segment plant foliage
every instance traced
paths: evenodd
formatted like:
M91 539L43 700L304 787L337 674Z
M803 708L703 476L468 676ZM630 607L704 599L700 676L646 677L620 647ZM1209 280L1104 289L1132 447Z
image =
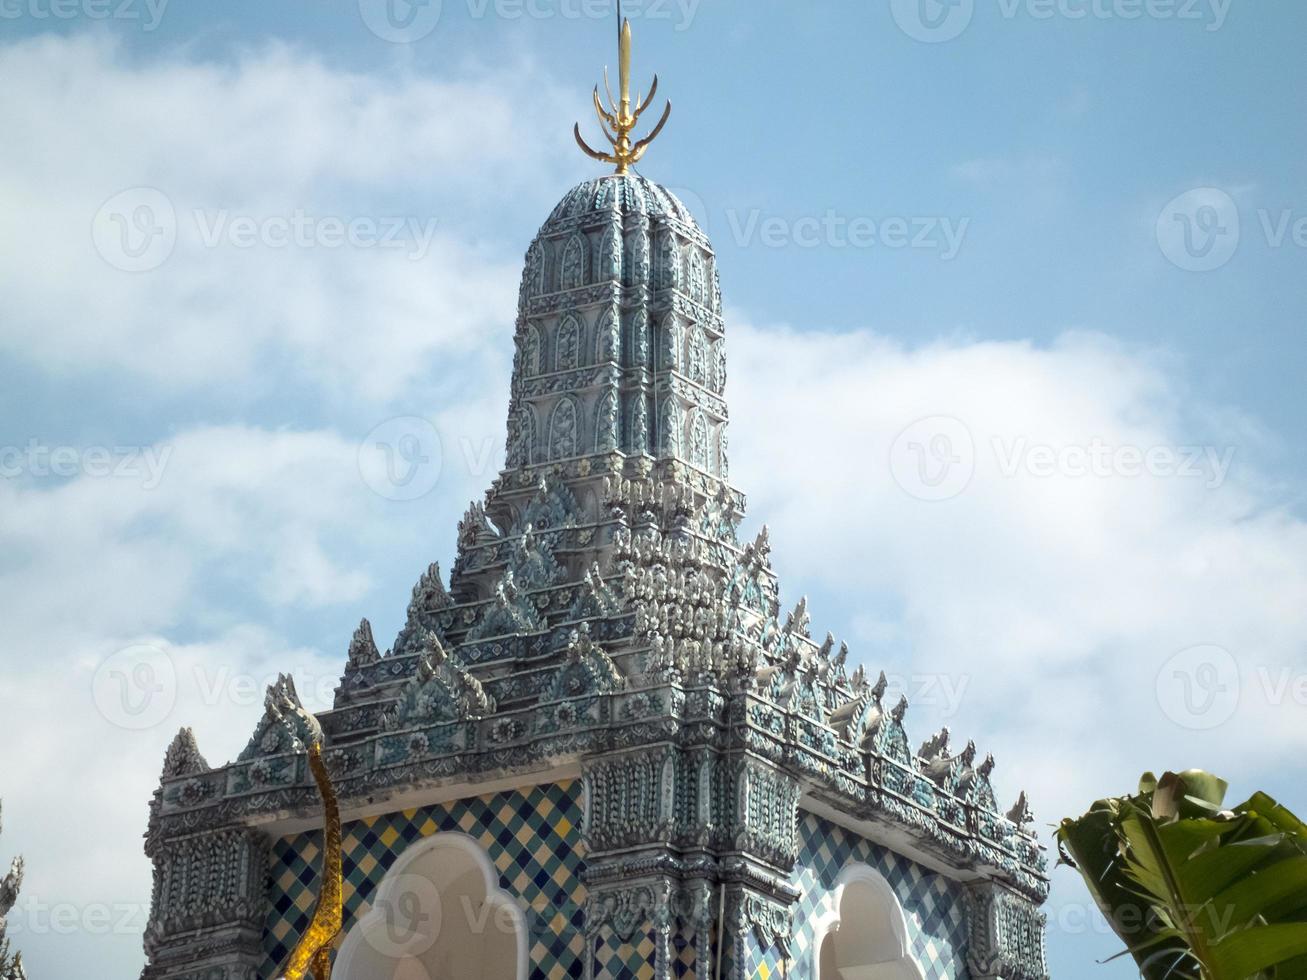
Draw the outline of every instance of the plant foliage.
M1304 980L1307 976L1307 825L1270 797L1260 792L1238 807L1222 809L1228 784L1211 774L1196 770L1179 774L1167 772L1159 781L1149 772L1142 777L1137 795L1100 800L1083 817L1064 820L1056 833L1062 861L1079 870L1099 908L1125 943L1146 980Z

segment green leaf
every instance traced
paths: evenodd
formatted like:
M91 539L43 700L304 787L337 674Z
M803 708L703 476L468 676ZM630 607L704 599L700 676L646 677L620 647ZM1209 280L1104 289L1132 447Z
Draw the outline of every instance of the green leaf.
M1279 830L1286 832L1307 843L1307 824L1265 793L1258 792L1246 802L1234 810L1240 813L1256 813L1272 823Z
M1211 901L1212 915L1228 924L1227 931L1246 925L1259 916L1270 918L1277 907L1292 899L1286 910L1297 911L1307 905L1307 856L1299 856L1275 864L1244 878L1223 891Z
M1136 796L1099 800L1083 818L1063 821L1057 832L1059 850L1080 872L1101 910L1123 941L1146 980L1299 980L1307 979L1307 824L1270 797L1260 792L1232 811L1220 810L1228 787L1224 781L1200 770L1180 774L1167 773L1159 780L1145 773Z
M1205 903L1240 879L1245 878L1259 865L1271 857L1278 847L1278 839L1263 839L1256 841L1242 842L1212 850L1178 866L1178 872L1187 901L1196 904ZM1172 828L1163 827L1163 834Z
M1238 931L1216 945L1210 956L1211 971L1220 979L1240 980L1294 958L1307 955L1307 922L1289 924L1257 926Z

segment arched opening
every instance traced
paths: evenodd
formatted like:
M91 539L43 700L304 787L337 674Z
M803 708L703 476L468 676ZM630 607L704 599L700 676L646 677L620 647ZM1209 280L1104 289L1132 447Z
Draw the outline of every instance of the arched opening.
M910 953L905 916L897 897L884 877L867 865L851 865L842 873L831 895L833 906L831 914L817 925L814 947L816 980L924 980L924 974Z
M332 974L340 980L526 980L528 970L526 917L510 895L500 889L497 871L476 841L458 833L437 834L410 847L387 873L364 916L353 926L341 947Z

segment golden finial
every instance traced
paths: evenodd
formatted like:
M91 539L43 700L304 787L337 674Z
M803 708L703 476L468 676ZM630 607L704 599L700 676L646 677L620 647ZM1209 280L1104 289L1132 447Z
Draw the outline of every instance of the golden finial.
M578 122L574 129L575 138L582 151L594 159L615 165L617 174L626 174L631 166L640 160L649 146L658 136L668 120L672 107L669 100L660 120L648 137L633 144L630 137L642 114L655 97L659 81L655 74L648 96L636 99L632 109L630 80L631 70L632 31L629 20L625 20L621 28L619 49L620 103L613 98L607 68L604 73L604 83L610 105L610 109L605 109L601 100L598 86L593 90L594 106L605 136L613 146L613 153L607 153L594 150L583 139Z

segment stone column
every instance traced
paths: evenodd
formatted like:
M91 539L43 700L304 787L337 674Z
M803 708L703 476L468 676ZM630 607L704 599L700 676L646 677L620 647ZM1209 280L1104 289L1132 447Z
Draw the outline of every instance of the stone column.
M1046 916L1028 899L997 883L987 881L968 885L965 895L969 937L968 964L971 980L1048 980L1044 942Z
M177 836L151 842L150 855L154 861L154 880L151 915L144 942L149 964L141 975L144 980L258 980L263 957L262 934L268 914L267 885L269 842L263 834L246 828L228 828Z

